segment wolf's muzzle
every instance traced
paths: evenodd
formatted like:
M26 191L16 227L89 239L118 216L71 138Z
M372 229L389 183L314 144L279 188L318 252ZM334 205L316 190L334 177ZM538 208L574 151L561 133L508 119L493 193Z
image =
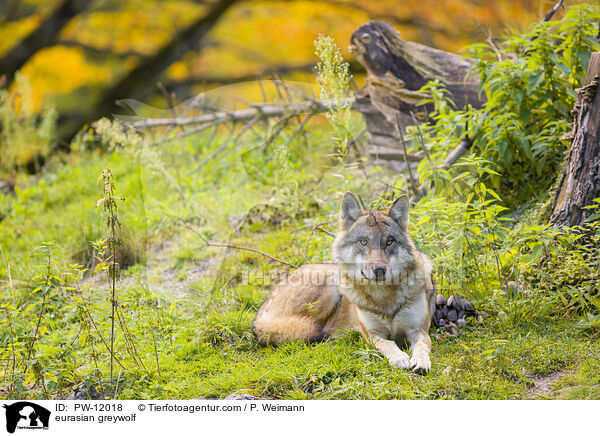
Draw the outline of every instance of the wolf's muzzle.
M373 273L376 281L381 281L385 279L386 271L387 271L386 267L380 266L378 266L373 268Z

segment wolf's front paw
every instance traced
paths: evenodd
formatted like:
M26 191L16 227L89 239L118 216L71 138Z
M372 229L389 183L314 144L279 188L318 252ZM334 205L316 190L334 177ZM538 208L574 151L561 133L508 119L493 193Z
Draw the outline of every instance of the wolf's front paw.
M426 356L417 356L413 355L410 360L410 365L413 371L420 374L424 374L428 373L431 369L431 362L429 356L425 355Z
M407 354L403 352L400 352L393 357L389 359L389 361L391 365L399 367L403 369L410 369L411 367L411 360Z

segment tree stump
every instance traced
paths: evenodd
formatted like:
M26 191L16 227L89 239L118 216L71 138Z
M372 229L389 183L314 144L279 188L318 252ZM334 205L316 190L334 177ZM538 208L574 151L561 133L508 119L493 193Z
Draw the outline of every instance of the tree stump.
M363 114L370 137L369 153L377 158L387 160L404 160L397 125L402 129L415 123L409 113L413 112L416 118L424 120L433 108L431 105L417 106L420 101L429 96L418 91L428 82L436 79L447 88L451 99L459 109L469 104L479 109L483 103L478 94L479 80L474 74L468 75L473 66L472 62L457 55L412 42L404 41L392 25L383 21L372 21L358 28L351 37L351 50L367 71L367 84L357 92L357 110ZM411 155L408 161L419 162L420 155Z
M578 90L578 95L574 110L575 114L572 132L568 135L572 140L571 147L567 152L557 192L553 202L553 211L550 222L557 226L571 226L582 225L589 216L597 211L583 208L593 204L594 199L600 197L600 96L597 91L600 83L600 52L594 52L591 57L584 86Z

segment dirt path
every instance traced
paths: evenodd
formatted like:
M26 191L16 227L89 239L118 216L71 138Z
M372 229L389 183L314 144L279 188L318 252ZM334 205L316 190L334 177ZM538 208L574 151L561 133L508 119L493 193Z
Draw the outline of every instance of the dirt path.
M544 376L539 376L531 377L531 381L535 384L527 390L527 399L533 399L541 397L539 396L552 397L558 393L553 388L554 383L567 374L561 371Z
M122 278L118 283L118 289L124 289L137 285L140 279L144 281L148 288L163 295L179 298L185 298L191 286L196 281L207 275L213 276L217 274L218 268L222 261L222 253L218 253L204 260L193 263L183 275L171 266L173 257L171 249L175 244L170 241L153 247L149 246L144 266L141 271L134 275L129 274L126 270L122 272ZM89 285L95 289L108 290L110 286L106 279L106 273L100 273L82 280L81 285Z

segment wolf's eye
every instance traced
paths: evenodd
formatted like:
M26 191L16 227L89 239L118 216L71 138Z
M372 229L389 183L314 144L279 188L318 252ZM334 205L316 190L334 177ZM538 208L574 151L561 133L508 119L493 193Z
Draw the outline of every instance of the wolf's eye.
M395 241L394 239L389 239L386 241L386 245L388 246L392 245Z
M368 243L367 239L363 239L365 238L361 239L360 238L359 242L361 245L366 246Z

